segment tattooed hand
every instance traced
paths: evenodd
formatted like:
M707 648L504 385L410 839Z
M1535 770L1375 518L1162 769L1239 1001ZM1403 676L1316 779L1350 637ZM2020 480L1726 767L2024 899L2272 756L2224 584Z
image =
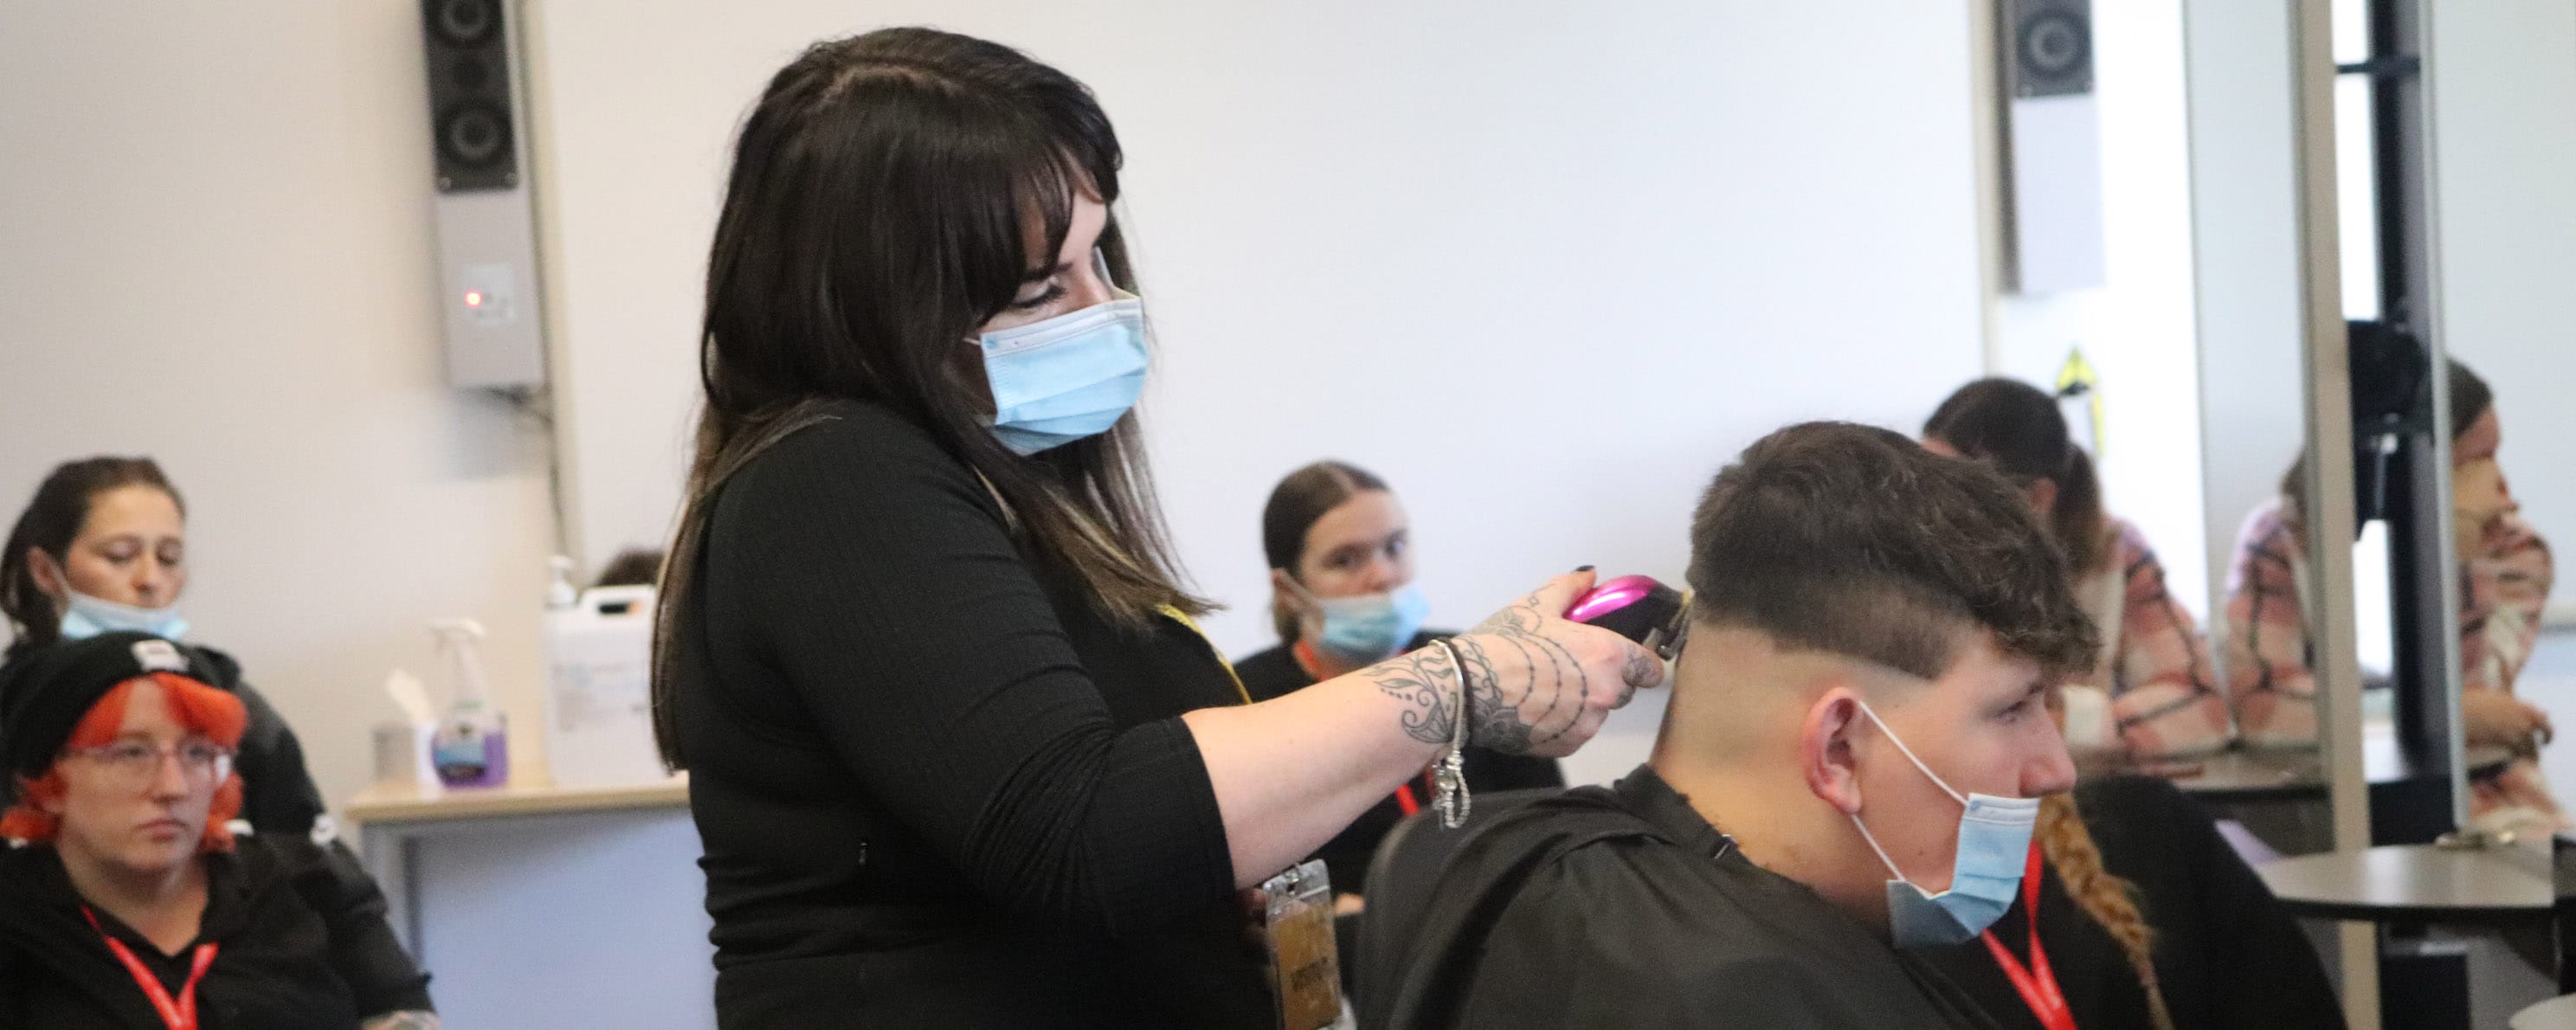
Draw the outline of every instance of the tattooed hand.
M1665 664L1650 651L1610 631L1567 621L1560 616L1597 578L1585 571L1558 577L1451 642L1466 667L1469 743L1507 753L1554 757L1570 754L1591 738L1611 710L1626 705L1636 689L1664 684ZM1451 741L1458 696L1458 672L1440 648L1432 647L1381 663L1364 672L1381 690L1409 704L1401 718L1404 730L1415 739L1441 745Z

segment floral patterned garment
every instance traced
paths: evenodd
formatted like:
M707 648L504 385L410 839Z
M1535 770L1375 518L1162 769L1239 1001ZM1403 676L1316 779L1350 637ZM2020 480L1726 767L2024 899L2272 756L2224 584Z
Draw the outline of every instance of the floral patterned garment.
M2229 690L2245 740L2258 744L2307 743L2316 739L2315 688L2308 661L2310 641L2303 613L2303 530L2295 508L2276 498L2251 514L2239 536L2229 577L2226 638ZM2546 542L2518 515L2506 513L2488 526L2461 569L2463 690L2510 690L2536 644L2541 613L2554 578L2554 563ZM2534 760L2518 757L2500 775L2472 782L2472 819L2491 828L2556 829L2571 825L2549 792Z
M2094 681L2107 686L2120 736L2133 758L2160 758L2208 753L2223 748L2231 738L2226 700L2215 684L2199 630L2190 614L2170 595L2163 566L2137 527L2123 520L2111 519L2114 569L2119 578L2120 597L2099 607L2117 607L2116 616L2096 612L2096 621L2117 622L2116 645L2108 647ZM2090 603L2111 572L2107 569L2078 588Z

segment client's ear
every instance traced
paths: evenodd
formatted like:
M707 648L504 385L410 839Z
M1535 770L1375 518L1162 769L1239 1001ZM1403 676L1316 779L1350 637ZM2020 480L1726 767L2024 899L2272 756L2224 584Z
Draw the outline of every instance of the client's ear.
M1862 799L1852 740L1864 718L1858 694L1849 686L1835 686L1825 691L1809 708L1802 725L1799 746L1800 767L1809 787L1816 796L1848 814L1855 814L1861 809Z

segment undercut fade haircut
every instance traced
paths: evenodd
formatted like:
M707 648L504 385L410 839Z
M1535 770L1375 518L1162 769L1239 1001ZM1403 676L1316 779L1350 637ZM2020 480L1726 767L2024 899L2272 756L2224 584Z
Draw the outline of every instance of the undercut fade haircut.
M1860 659L1932 680L1952 666L1962 628L1989 630L2001 651L2034 660L2054 676L2089 670L2098 652L2098 633L2073 596L2066 560L2009 482L1983 463L1943 458L1892 431L1849 423L1817 422L1786 427L1758 441L1714 478L1694 516L1689 574L1694 619L1703 626L1757 629L1791 650L1821 651Z

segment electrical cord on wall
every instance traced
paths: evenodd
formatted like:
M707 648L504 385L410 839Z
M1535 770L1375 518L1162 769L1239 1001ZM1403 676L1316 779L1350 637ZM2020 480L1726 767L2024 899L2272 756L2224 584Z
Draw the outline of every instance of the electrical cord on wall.
M573 555L566 502L566 489L552 393L543 386L496 387L492 392L503 400L518 414L532 423L540 430L547 463L547 481L553 552L558 555Z

